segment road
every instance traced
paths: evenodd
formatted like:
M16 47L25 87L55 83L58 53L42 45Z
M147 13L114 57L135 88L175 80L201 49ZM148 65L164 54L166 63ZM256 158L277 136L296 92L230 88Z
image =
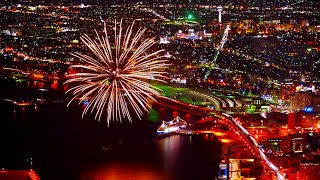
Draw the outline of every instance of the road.
M265 162L269 169L271 169L276 175L278 180L285 180L285 178L279 170L268 158L264 152L266 151L258 144L258 143L252 135L235 119L231 116L227 114L223 113L220 113L232 122L240 131L243 135L245 135L249 141L257 151L260 156L261 159Z
M164 97L161 97L157 99L160 100L165 100L166 104L170 103L174 105L178 105L181 109L183 105L185 110L186 109L192 109L193 111L198 110L203 113L205 113L208 115L213 115L218 117L219 118L224 118L230 121L238 131L239 132L245 137L250 144L252 148L253 149L254 149L256 153L254 153L257 157L264 161L264 162L269 169L274 172L278 180L285 180L285 178L283 175L275 165L270 161L266 155L264 150L259 144L254 137L254 136L249 133L236 119L229 115L225 113L223 113L219 111L213 110L206 108L201 107L187 104L173 99Z

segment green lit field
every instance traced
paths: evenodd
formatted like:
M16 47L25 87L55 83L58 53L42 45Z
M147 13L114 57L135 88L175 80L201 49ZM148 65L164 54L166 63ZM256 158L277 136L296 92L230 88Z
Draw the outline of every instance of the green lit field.
M154 86L158 89L162 96L163 96L178 100L182 102L200 106L207 106L212 104L209 102L204 102L202 97L195 96L189 93L190 89L189 88L173 87L168 85L164 85L154 84ZM150 121L155 122L160 122L160 117L159 112L153 109L150 109L147 119Z
M174 99L176 99L182 102L191 104L196 105L203 106L207 106L211 104L210 102L205 102L203 98L190 94L189 91L192 91L188 88L185 88L175 87L164 85L156 85L155 87L161 90L162 97L163 96L168 97Z

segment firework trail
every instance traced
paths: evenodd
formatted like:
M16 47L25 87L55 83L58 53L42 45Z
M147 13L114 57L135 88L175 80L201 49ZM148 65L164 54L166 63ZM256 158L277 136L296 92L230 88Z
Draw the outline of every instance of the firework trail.
M71 68L77 68L83 70L78 73L71 75L76 78L66 80L66 84L75 83L76 85L68 90L66 93L71 91L74 96L70 101L68 105L77 98L81 98L79 104L87 98L91 98L88 104L82 113L82 117L89 111L96 111L95 118L100 121L103 112L106 111L106 118L108 125L111 120L122 121L122 118L127 118L130 122L132 121L131 114L134 112L140 119L144 112L150 110L149 100L155 101L153 95L159 95L157 89L145 81L152 80L163 81L158 78L163 76L163 69L167 67L166 61L163 56L159 55L163 50L159 50L148 54L149 48L158 42L153 38L148 38L142 41L141 38L146 30L146 28L140 28L136 31L132 31L135 27L133 22L128 28L122 28L122 20L118 23L115 19L114 26L114 39L109 38L105 21L104 24L103 36L96 31L96 37L94 40L85 34L80 39L90 50L94 55L93 57L76 52L72 54L81 61L82 65L72 65Z

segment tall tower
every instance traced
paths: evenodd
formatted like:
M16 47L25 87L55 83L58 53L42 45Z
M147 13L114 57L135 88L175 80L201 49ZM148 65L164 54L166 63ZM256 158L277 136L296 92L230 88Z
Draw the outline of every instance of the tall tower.
M223 8L220 6L218 6L217 9L219 13L218 18L219 23L223 22L222 21L222 15L221 15Z

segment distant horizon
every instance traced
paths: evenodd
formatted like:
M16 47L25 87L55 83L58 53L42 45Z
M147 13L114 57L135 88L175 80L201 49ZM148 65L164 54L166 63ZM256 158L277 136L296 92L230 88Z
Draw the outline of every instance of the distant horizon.
M290 0L285 2L278 0L216 0L212 1L204 0L169 0L169 2L163 2L166 0L149 0L145 1L137 0L107 0L109 1L103 0L62 0L58 1L54 0L2 0L0 4L7 5L21 4L30 5L42 4L49 5L79 5L83 3L86 4L99 5L103 5L122 4L122 5L135 3L142 2L145 4L162 4L166 3L173 4L183 4L198 5L196 4L203 5L220 5L224 6L231 5L256 6L263 7L277 7L295 4L307 3L307 5L312 5L316 7L320 7L320 3L316 0L308 0L299 3L299 1L295 0Z

